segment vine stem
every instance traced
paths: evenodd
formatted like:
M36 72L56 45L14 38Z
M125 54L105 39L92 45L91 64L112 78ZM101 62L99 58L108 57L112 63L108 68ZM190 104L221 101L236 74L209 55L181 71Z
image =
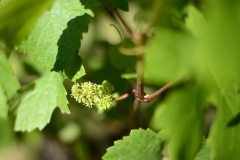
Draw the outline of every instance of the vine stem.
M135 94L136 93L136 89L132 89L134 90L131 90L124 94L114 99L115 100L117 101L122 100L130 96L130 94L134 93Z
M130 94L132 94L133 93L136 97L137 100L141 102L148 103L155 99L158 96L170 88L175 84L175 81L172 81L168 83L155 92L149 95L148 93L147 96L143 90L143 93L142 91L143 95L140 100L140 98L137 98L137 89L135 89L131 90L124 94L114 99L117 101L122 100L130 96Z
M136 111L141 103L142 100L144 100L143 82L143 56L142 54L137 54L137 85L136 94L136 98L134 102L133 109Z
M172 86L174 83L174 81L172 81L168 83L161 88L155 92L153 94L144 96L144 98L143 102L148 103L152 101L154 99L159 95L171 87L172 87Z

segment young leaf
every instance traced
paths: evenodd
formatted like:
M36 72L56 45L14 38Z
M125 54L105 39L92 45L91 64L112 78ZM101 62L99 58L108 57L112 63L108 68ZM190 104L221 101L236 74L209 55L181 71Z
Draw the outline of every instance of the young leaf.
M66 113L69 114L70 112L67 106L68 102L66 98L66 91L62 83L62 78L58 73L54 72L48 72L35 82L35 86L33 90L26 94L23 98L19 106L19 107L15 124L15 130L18 131L31 131L36 128L43 129L50 120L53 111L57 106L61 109L62 113Z
M31 60L37 61L45 68L52 70L60 70L66 76L74 80L82 76L83 69L81 66L81 58L77 55L80 44L79 40L80 40L82 32L86 32L89 21L89 17L85 15L82 19L76 16L81 16L87 13L92 15L91 11L84 8L78 0L67 0L69 1L61 0L56 0L56 1L50 11L46 12L39 20L36 26L32 32L27 40L22 43L21 48L23 48L24 52L28 53ZM67 27L67 22L75 17L75 19L69 22ZM83 20L81 24L79 20ZM76 26L80 24L80 26ZM67 58L67 60L63 59Z
M154 128L159 129L165 129L169 136L169 141L168 145L169 155L170 158L177 159L192 160L195 156L200 148L202 139L202 114L203 102L201 98L201 93L195 85L189 85L174 91L167 97L166 101L160 104L157 110L154 115L151 123Z
M0 1L0 11L1 9L0 16L0 39L4 40L7 45L11 48L15 46L16 45L20 44L21 41L26 38L29 33L34 27L35 24L38 19L46 10L50 8L54 0L43 0L39 1L25 0L20 1L16 0L10 0L6 2L4 1Z
M162 158L162 154L161 152L163 147L162 143L163 137L160 136L163 134L157 134L152 131L149 129L146 130L140 129L136 130L132 130L129 136L128 137L124 137L123 140L115 141L114 146L107 149L107 153L103 156L103 160L110 160L114 159L123 160L129 159L127 160L146 159L160 159Z
M1 72L0 81L0 85L1 85L3 90L6 95L7 99L9 100L18 89L20 86L20 85L16 77L13 75L11 67L5 55L5 54L0 51L0 74Z
M212 157L215 159L227 159L236 160L240 159L239 151L240 147L240 139L239 135L240 131L239 120L239 116L236 116L240 113L239 104L240 106L240 102L239 100L240 96L236 89L236 85L228 85L221 89L221 90L217 96L216 96L214 104L218 105L218 111L217 116L212 125L210 134L209 138L210 146L212 149Z

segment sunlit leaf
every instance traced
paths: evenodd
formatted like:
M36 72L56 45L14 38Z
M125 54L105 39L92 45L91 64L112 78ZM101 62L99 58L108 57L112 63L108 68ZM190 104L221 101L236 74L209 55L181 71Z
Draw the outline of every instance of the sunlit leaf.
M107 149L107 153L103 156L103 160L110 160L114 159L123 160L129 159L127 160L146 159L161 159L162 155L161 151L163 147L162 142L163 138L163 134L159 134L159 135L155 133L149 129L146 130L140 129L136 130L132 130L129 136L125 137L121 140L115 142L113 147L111 147Z
M62 83L62 78L58 73L54 72L48 72L35 82L35 85L32 91L28 92L23 98L19 106L17 117L15 124L15 130L18 131L30 131L36 128L43 129L46 125L46 124L50 122L50 119L54 109L57 107L61 108L62 113L67 113L69 114L70 112L67 106L68 102L66 98L66 91Z
M41 66L50 70L61 70L64 75L74 80L82 76L83 68L81 65L81 59L78 55L78 50L80 46L79 41L81 39L82 33L87 31L87 27L89 22L89 17L85 16L81 18L76 16L82 16L86 13L92 15L92 11L83 8L85 7L77 0L67 0L69 1L61 0L56 0L56 1L50 11L46 12L39 20L27 40L22 43L21 48L23 48L24 52L28 53L31 60L39 62ZM68 59L64 60L67 56ZM58 65L62 62L61 66ZM53 66L56 64L58 66ZM71 21L68 23L66 22Z

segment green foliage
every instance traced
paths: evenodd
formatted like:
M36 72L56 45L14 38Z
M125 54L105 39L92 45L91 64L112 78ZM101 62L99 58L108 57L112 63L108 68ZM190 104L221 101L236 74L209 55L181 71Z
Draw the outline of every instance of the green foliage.
M190 85L185 88L181 88L177 90L170 94L165 101L158 106L158 109L153 117L152 124L153 128L164 128L168 134L169 144L168 143L169 154L170 158L177 159L182 159L189 160L194 158L199 149L201 144L202 130L202 114L203 100L201 91L193 85ZM184 110L184 112L181 111Z
M150 83L160 84L164 83L168 83L170 81L180 77L185 76L191 71L189 67L189 62L185 60L191 57L191 39L188 35L184 34L181 32L170 29L158 29L155 33L154 38L150 39L147 45L145 61L145 69L144 67L145 75L145 80ZM190 47L185 47L189 45ZM161 72L158 71L161 70Z
M10 121L5 119L5 120L0 119L0 127L1 125L0 134L1 139L0 144L0 149L1 151L7 148L5 147L13 144L14 144L15 137L14 133L12 129L11 123Z
M72 87L72 92L71 96L75 98L74 99L80 103L82 103L88 107L92 107L95 104L100 111L105 110L114 106L114 102L111 93L114 89L112 85L108 82L103 80L102 85L99 85L89 82L82 83L80 86L78 83L75 83Z
M14 76L12 72L12 69L5 55L0 51L0 74L1 72L0 81L0 118L7 118L8 108L7 102L13 95L18 89L20 86L18 81Z
M131 160L142 159L161 159L162 155L161 151L163 148L162 141L163 143L163 136L164 134L160 132L157 134L152 131L149 129L146 130L140 129L136 130L131 131L129 136L127 137L123 137L123 139L118 141L114 142L114 146L107 149L107 153L103 156L103 160L109 160L114 159L123 160L127 159Z
M53 71L56 71L61 73L66 77L67 77L73 81L81 77L85 74L85 71L82 65L82 60L80 56L78 55L78 51L80 47L79 39L83 38L82 37L82 32L87 32L88 28L88 24L90 20L90 16L88 15L84 15L75 18L68 22L68 27L63 32L57 44L58 44L58 52L54 66Z
M99 0L100 2L110 10L116 9L120 9L124 11L128 11L129 10L128 5L128 0Z
M206 140L204 138L203 143L201 149L198 153L194 159L195 160L210 160L210 148L207 144Z
M17 117L15 124L15 130L18 131L31 131L36 128L43 129L50 120L53 110L58 106L61 110L62 113L67 113L69 114L70 112L67 106L68 102L66 98L66 93L65 89L62 84L62 78L58 73L54 72L48 72L39 79L34 83L34 89L27 94L23 97L19 106Z
M8 109L7 103L7 99L4 93L4 91L1 85L0 88L0 105L1 103L0 110L0 118L6 119L5 118L7 117Z
M54 70L63 72L63 74L71 79L75 80L79 78L83 75L83 67L81 67L81 59L78 55L79 44L79 40L81 37L82 32L87 32L87 26L89 21L89 17L85 16L81 18L76 18L74 17L81 16L87 13L88 14L92 15L91 11L84 8L78 0L70 0L66 1L60 0L56 0L56 1L50 11L45 12L45 13L38 21L27 40L22 43L20 48L22 48L26 54L27 52L31 60L39 62L41 66L50 70ZM76 26L83 20L82 26ZM65 60L66 56L69 61L67 64ZM68 23L68 27L67 22L74 18L75 19ZM64 47L64 49L61 48Z
M26 39L29 33L35 25L38 19L46 10L50 9L51 6L54 1L55 0L44 0L40 1L24 0L20 2L21 1L15 0L8 0L7 2L3 1L4 2L0 2L0 11L1 9L0 18L0 39L4 40L8 46L12 48L16 45L20 44L23 39Z
M99 6L100 4L98 0L80 0L81 3L87 8L89 8L95 6Z
M0 150L15 141L13 131L31 131L35 129L42 130L43 137L53 137L62 143L78 159L99 159L104 154L103 159L160 159L167 158L179 160L226 159L240 159L238 152L240 148L239 126L240 109L239 92L240 80L239 69L240 49L239 45L240 37L239 11L240 1L236 0L230 3L224 0L207 2L199 1L175 0L170 1L166 0L149 3L147 0L135 1L130 5L140 11L136 17L137 23L130 20L131 14L115 11L119 10L129 11L128 0L45 0L37 2L28 0L19 1L13 0L0 0L0 121L1 131ZM217 111L216 117L210 128L209 137L203 141L203 126L212 124L203 120L205 106L214 106ZM120 35L114 35L105 28L105 19L108 25L113 24L124 34L121 44L113 44L99 38L99 33L103 33L113 40ZM160 91L163 96L158 96L151 103L138 106L138 104L152 96L158 95ZM21 143L26 143L28 135L20 133L16 138ZM103 154L103 150L112 142L127 134L130 135L118 141ZM54 112L56 107L60 107L61 113L73 113L69 116L60 116L58 112ZM84 107L79 102L89 107L96 106L101 114ZM116 99L112 97L113 85L117 95L124 94ZM116 21L110 22L105 14L109 14ZM98 147L101 152L93 156L92 152ZM150 128L156 131L140 129L130 130L134 128ZM10 53L8 49L19 48ZM70 123L77 125L68 129ZM136 51L137 55L126 55ZM166 87L171 81L175 84ZM44 128L51 120L49 127ZM67 131L61 130L64 125ZM20 54L23 50L27 55ZM159 91L152 94L155 89ZM116 103L119 99L125 99ZM92 18L95 13L96 19ZM150 93L146 96L145 91ZM94 81L95 83L83 81ZM88 143L93 142L94 146Z
M112 65L116 68L120 70L126 70L130 71L129 70L133 72L134 70L135 72L136 57L134 56L128 56L120 53L119 51L119 47L123 47L118 45L119 46L113 46L109 48L109 54Z
M239 115L240 111L239 106L240 103L239 98L238 87L235 83L235 85L228 85L224 87L220 92L215 95L213 102L219 107L217 116L215 120L211 129L209 144L213 148L212 152L212 156L216 158L217 159L234 159L232 160L239 159L238 147L239 148L240 147L239 143L240 141L239 134L238 134L240 130L238 113ZM224 148L220 146L225 146Z
M0 83L3 90L8 100L9 99L10 99L20 86L18 80L14 77L11 66L10 66L8 61L5 55L0 51L0 71L1 75L5 75L4 76L0 76Z

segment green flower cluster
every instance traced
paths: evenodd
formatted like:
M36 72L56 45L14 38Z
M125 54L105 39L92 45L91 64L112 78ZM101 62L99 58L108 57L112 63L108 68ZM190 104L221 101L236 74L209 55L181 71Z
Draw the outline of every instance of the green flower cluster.
M90 107L90 108L94 105L100 109L98 110L105 110L109 108L114 106L114 101L112 97L111 93L114 89L112 85L107 81L106 80L102 82L102 85L98 85L90 82L85 82L80 84L76 83L73 85L71 91L72 91L71 95L77 102L82 103L88 107Z

